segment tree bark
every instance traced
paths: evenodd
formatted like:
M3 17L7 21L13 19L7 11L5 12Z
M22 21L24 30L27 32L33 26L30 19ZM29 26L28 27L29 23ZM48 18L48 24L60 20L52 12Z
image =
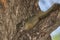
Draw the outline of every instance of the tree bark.
M60 7L59 5L56 5L51 11L47 12L46 13L46 14L40 11L38 4L37 5L38 0L0 0L0 40L51 40L50 33L57 28L60 24L60 11L59 7Z

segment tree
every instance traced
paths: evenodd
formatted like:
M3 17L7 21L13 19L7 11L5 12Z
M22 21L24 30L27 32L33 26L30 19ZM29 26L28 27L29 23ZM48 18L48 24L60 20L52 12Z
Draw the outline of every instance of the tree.
M51 38L50 38L50 33L54 30L60 25L60 21L59 21L60 19L59 18L60 17L60 12L59 11L60 9L59 9L59 6L58 7L56 5L52 11L48 12L46 14L41 12L37 4L38 1L37 0L0 0L0 40L51 40ZM25 26L26 24L27 26ZM42 15L40 16L40 15ZM31 23L29 24L29 23ZM38 15L39 15L39 16ZM29 20L30 20L30 21ZM31 24L31 25L30 25ZM33 24L33 25L32 25Z

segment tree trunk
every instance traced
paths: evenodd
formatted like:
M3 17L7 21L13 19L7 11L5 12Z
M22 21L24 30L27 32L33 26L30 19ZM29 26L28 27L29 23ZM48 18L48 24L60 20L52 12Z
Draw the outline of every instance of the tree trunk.
M44 13L40 11L38 4L37 5L38 0L0 0L0 40L51 40L50 33L57 28L60 24L60 11L59 7L60 7L59 5L55 5L55 6L51 11Z

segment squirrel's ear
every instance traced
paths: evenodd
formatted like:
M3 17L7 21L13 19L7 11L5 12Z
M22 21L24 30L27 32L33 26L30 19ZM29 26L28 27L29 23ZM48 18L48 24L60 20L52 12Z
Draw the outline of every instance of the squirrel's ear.
M45 12L49 10L47 9L50 9L53 5L54 4L52 0L39 0L38 3L39 7L41 10L41 11Z

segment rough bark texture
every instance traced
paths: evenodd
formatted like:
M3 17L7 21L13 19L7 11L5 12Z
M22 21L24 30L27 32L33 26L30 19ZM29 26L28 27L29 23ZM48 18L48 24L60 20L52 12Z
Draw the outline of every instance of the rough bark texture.
M46 15L42 15L42 14L44 14L44 13L41 13L41 11L39 10L39 7L38 7L37 2L38 2L38 0L0 0L0 40L51 40L50 33L54 30L60 25L60 6L58 5L55 6L55 8L51 11L46 14ZM41 14L42 16L37 17L38 15L37 14ZM25 29L26 28L25 24L27 23L28 26L27 26L27 29ZM31 24L33 23L34 25L33 26L32 25L28 25L30 23ZM34 18L36 18L36 20L32 21ZM29 22L29 20L32 20ZM35 21L37 21L36 23ZM28 24L27 22L29 22ZM31 19L31 18L33 18ZM37 18L36 17L37 17ZM38 20L38 21L37 20ZM32 21L32 22L31 21ZM34 22L35 22L35 23ZM32 26L32 27L31 26Z

